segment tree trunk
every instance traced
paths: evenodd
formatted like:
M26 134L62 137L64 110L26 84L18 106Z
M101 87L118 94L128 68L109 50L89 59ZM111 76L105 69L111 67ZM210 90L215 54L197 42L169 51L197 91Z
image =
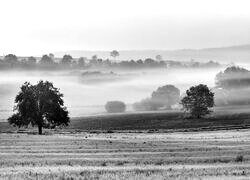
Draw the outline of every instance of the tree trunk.
M39 135L42 135L42 126L40 125L38 125L38 131Z

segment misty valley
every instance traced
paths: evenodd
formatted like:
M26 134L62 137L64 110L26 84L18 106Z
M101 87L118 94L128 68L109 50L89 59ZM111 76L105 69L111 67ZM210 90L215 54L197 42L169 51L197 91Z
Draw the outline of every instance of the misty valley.
M250 0L108 0L0 0L0 84L0 180L243 180L250 179L250 19Z
M105 105L107 101L123 101L126 105L126 112L158 110L164 110L164 108L145 107L138 105L138 103L148 103L151 94L160 87L167 85L172 85L180 90L180 98L184 95L187 89L192 86L200 84L205 84L215 92L215 106L234 105L245 105L249 102L233 103L228 103L228 99L234 102L239 101L248 97L249 90L247 85L241 88L231 89L226 91L221 88L216 88L216 77L228 67L233 65L215 63L211 61L207 63L201 63L192 61L188 62L156 60L150 59L134 61L118 61L118 62L107 60L103 61L94 56L89 60L85 58L73 59L70 55L66 55L61 59L48 56L44 56L36 64L36 59L31 57L27 59L23 58L18 60L10 55L1 61L2 67L0 74L0 95L1 99L0 104L0 110L1 120L4 121L11 115L14 104L14 98L19 91L22 84L27 81L32 83L36 83L40 80L48 80L61 90L64 95L65 104L69 111L70 117L78 117L88 115L93 115L106 114ZM178 110L182 110L178 100L173 106L166 109ZM243 75L237 74L238 78L244 78L248 80L250 78L249 73L241 74ZM55 59L53 63L50 62L52 58ZM234 78L235 74L233 74L230 79Z

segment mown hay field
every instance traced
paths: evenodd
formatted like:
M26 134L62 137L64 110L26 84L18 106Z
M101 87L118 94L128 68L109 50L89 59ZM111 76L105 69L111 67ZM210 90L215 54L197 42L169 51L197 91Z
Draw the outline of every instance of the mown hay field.
M52 133L49 135L35 135L23 133L0 133L0 179L67 179L139 179L244 179L250 179L250 132L247 128L243 130L231 130L191 132L157 133L91 133L84 132L80 133Z

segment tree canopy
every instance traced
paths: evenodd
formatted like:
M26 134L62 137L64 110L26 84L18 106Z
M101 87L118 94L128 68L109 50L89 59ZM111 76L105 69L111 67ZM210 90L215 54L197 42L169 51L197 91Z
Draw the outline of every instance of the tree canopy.
M36 64L36 58L32 56L28 57L28 61L27 59L28 64L32 64L32 65Z
M162 61L162 56L160 55L156 55L155 59L159 61Z
M182 106L183 104L183 108L191 113L192 117L200 118L200 117L210 113L211 112L210 107L211 109L214 105L214 94L206 85L200 84L201 85L193 86L188 90L186 91L186 95L181 101Z
M53 128L60 125L68 125L70 119L69 118L67 109L64 105L63 96L59 91L59 89L54 87L52 83L47 81L40 81L35 85L33 85L28 82L26 82L21 86L21 90L16 97L15 100L16 105L14 107L15 112L8 120L9 123L19 127L31 125L33 126L37 126L40 134L42 134L42 127L49 128Z
M84 67L85 66L85 62L86 58L82 57L81 56L78 60L78 64L80 67Z
M250 71L249 71L246 69L234 66L233 66L225 69L224 72L221 72L216 75L215 81L216 85L218 88L229 89L242 88L246 87L250 87Z
M139 102L134 103L133 106L134 109L140 111L150 111L157 110L160 108L171 109L171 106L174 105L179 102L180 96L180 90L174 86L172 85L167 85L160 87L155 91L151 94L151 97L144 99Z
M18 63L18 59L16 55L12 54L9 54L4 57L4 61L12 65L11 66L12 68L14 65Z
M40 61L40 63L44 65L48 65L53 63L53 58L52 60L51 56L45 55L43 55Z
M114 58L117 58L115 57L119 56L119 52L116 50L114 50L110 52L110 56Z
M73 59L71 55L66 55L68 54L64 55L61 61L61 64L68 66L70 65Z
M151 100L156 103L159 104L160 107L166 106L168 109L172 107L171 106L175 104L179 101L180 95L180 90L174 86L172 85L166 85L161 87L160 87L155 91L153 92L151 96Z

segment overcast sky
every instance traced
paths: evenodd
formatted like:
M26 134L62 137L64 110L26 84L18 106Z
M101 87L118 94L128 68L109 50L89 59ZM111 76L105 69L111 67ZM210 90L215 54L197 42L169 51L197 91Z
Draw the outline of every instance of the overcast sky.
M250 0L133 0L0 0L0 21L1 25L0 32L0 54L14 53L18 55L38 55L51 52L67 50L110 50L115 49L120 50L143 49L172 49L216 47L243 44L250 44Z

